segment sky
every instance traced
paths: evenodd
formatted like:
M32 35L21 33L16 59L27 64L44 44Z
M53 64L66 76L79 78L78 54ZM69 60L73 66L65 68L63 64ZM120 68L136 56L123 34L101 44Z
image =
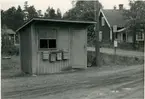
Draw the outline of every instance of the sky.
M28 1L28 5L34 5L37 10L42 10L42 12L45 12L48 7L49 6L54 8L55 9L60 8L61 12L64 13L71 8L72 8L72 3L71 5L72 0L0 0L1 8L1 9L6 10L11 7L13 6L17 7L19 4L23 9L24 5L24 2L27 1ZM102 4L105 10L106 9L112 9L114 5L116 5L118 9L118 5L120 4L124 4L125 9L126 8L130 7L128 6L129 0L99 0Z

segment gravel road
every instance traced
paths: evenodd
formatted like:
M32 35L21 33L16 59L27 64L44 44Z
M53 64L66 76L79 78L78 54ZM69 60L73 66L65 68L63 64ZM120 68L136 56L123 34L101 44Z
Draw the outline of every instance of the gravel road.
M136 65L134 66L116 66L99 67L101 68L93 67L86 69L88 70L83 70L69 73L57 74L49 75L45 75L29 77L23 77L8 79L2 79L2 86L1 84L2 90L2 99L143 99L143 94L144 96L143 89L143 65Z

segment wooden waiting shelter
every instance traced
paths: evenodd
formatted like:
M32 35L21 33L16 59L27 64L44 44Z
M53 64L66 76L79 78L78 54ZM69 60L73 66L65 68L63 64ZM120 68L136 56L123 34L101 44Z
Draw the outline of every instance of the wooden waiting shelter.
M21 69L23 72L31 74L43 74L59 72L64 69L69 67L76 68L87 68L87 27L90 25L95 24L95 22L78 21L58 20L50 19L34 18L29 21L25 23L22 27L21 27L16 31L19 33L20 41L20 51Z

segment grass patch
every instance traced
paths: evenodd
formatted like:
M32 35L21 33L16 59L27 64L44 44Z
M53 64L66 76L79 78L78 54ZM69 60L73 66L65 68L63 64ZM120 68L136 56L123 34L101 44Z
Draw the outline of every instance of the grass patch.
M144 61L143 57L134 57L122 56L116 55L114 58L114 55L101 53L100 56L100 64L101 66L106 65L130 65L143 64L144 62ZM95 64L95 52L92 52L88 51L88 61L87 59L88 65L95 66L96 62Z
M21 72L20 64L20 60L19 56L11 56L11 58L9 59L5 59L1 58L1 75L2 79L7 78L20 77L29 76L31 75L26 74ZM128 65L126 66L132 65L143 64L144 62L144 61L143 57L132 57L120 56L116 56L116 62L114 62L114 56L112 55L101 53L100 59L101 66L109 66L124 65ZM95 55L94 53L96 52L88 52L88 65L95 66ZM84 70L82 69L72 69L72 67L69 67L65 68L61 71L65 73L67 72L82 71Z
M12 77L16 77L24 75L25 74L21 73L20 63L20 59L19 56L12 56L10 57L12 58L8 59L1 58L1 75L2 79L5 78ZM3 54L2 57L5 57Z
M11 56L11 58L10 59L6 59L2 58L1 61L1 69L3 70L16 69L20 69L20 60L19 56ZM4 57L3 55L2 57Z

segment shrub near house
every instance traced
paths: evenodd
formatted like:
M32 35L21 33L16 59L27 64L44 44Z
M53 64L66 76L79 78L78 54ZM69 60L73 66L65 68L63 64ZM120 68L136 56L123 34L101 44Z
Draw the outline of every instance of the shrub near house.
M15 46L15 32L13 30L9 29L2 29L2 47L1 45L2 50L2 54L7 55L18 55L19 51L18 47Z

